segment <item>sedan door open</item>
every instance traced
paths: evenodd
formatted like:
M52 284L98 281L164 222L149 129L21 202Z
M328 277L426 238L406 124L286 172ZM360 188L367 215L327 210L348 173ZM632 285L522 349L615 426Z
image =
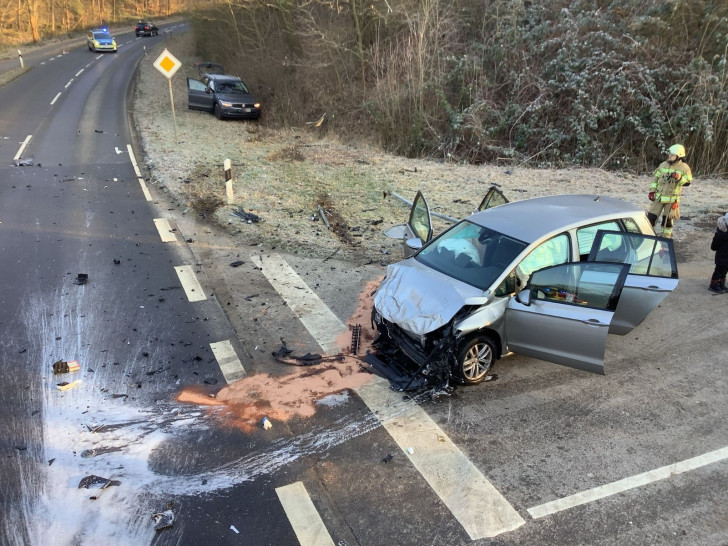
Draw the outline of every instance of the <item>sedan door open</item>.
M491 186L483 199L475 211L475 213L504 204L508 203L509 201L499 189L495 186Z
M191 78L187 78L188 100L188 108L191 109L205 110L210 111L213 109L214 95L203 82Z
M403 240L405 258L411 256L432 238L432 222L429 207L422 193L418 191L410 209L409 219L407 223L393 226L384 232L387 237L399 239Z
M604 375L604 356L607 335L629 268L626 264L595 262L578 262L558 265L539 270L532 274L526 287L509 301L506 311L506 344L511 351L555 363Z
M678 283L678 275L673 240L655 236L615 231L597 231L588 260L590 261L627 263L630 267L621 297L609 330L611 334L625 335L635 327L675 289Z

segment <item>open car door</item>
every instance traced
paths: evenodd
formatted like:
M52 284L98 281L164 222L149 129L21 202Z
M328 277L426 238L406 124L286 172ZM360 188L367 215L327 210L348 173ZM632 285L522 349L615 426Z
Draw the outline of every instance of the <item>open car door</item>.
M506 344L511 351L555 363L604 375L604 359L606 339L629 269L627 264L596 262L573 262L541 269L532 274L526 287L509 301L506 311Z
M635 327L677 287L678 275L673 240L655 236L615 231L598 231L593 242L588 261L627 263L630 267L621 297L609 330L611 334L625 335Z
M387 237L399 239L403 239L404 249L404 258L409 257L414 253L432 238L432 222L429 207L422 193L419 190L412 204L408 222L404 224L397 225L387 229L384 233Z
M201 81L190 78L187 78L188 104L188 108L202 110L212 110L213 107L214 97L212 93L208 91L207 86Z
M480 212L489 208L508 203L509 201L503 194L496 186L491 186L483 199L477 208L474 212Z

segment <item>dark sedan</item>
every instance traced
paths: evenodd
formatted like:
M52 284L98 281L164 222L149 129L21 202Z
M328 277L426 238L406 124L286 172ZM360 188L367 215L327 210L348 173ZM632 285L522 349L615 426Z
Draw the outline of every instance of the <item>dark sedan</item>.
M198 63L198 70L201 74L200 79L187 78L188 94L188 108L212 112L219 119L227 118L258 119L261 113L261 105L252 95L240 78L216 72L223 72L222 67L209 63ZM210 70L204 73L203 70Z

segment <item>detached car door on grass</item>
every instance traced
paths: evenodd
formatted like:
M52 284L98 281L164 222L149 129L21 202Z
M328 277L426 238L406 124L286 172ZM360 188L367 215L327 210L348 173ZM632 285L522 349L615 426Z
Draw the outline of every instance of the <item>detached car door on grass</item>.
M629 269L627 264L595 262L574 262L541 269L532 274L526 287L509 301L505 315L506 323L506 339L509 349L517 353L587 371L604 374L604 359L606 339Z
M210 92L206 84L201 81L187 77L188 101L188 108L211 111L215 100L214 94Z

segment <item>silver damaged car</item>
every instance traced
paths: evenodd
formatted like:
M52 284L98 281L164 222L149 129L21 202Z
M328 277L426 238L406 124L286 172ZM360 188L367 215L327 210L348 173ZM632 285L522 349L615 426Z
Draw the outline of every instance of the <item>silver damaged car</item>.
M673 240L656 237L643 209L619 199L593 195L566 195L534 198L510 203L493 187L476 212L433 239L430 209L420 192L412 204L408 224L392 227L386 234L402 239L407 258L388 267L386 275L374 294L372 320L379 333L377 343L394 347L417 365L419 374L442 377L444 373L470 385L484 380L498 358L512 352L592 372L604 373L605 344L608 333L624 335L638 325L679 283Z

